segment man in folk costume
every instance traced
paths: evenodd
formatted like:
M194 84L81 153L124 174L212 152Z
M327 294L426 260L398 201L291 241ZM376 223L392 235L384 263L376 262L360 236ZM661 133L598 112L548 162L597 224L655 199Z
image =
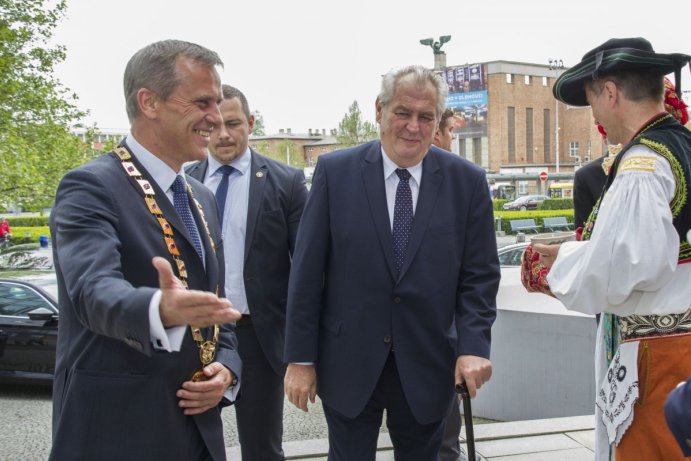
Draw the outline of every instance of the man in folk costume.
M611 144L621 143L623 148L610 164L605 190L586 223L582 241L553 245L535 245L534 250L541 255L539 263L551 268L546 276L547 287L567 308L590 314L605 313L599 327L596 354L596 460L683 460L684 456L664 421L663 403L675 385L691 376L691 263L691 246L685 237L691 226L691 133L666 111L663 101L665 75L674 71L679 92L680 71L691 59L687 54L656 54L650 43L642 38L610 39L586 54L581 62L561 75L553 88L556 99L573 106L591 106L595 120L604 126ZM533 266L529 270L537 274L540 268Z

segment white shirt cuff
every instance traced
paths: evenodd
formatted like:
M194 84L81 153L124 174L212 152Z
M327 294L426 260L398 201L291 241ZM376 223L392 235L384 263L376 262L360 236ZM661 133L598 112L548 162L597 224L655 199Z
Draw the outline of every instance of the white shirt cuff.
M177 326L165 329L160 318L159 306L162 293L161 290L157 290L151 299L149 306L149 312L150 338L154 349L159 350L163 350L169 352L176 352L180 351L186 328L186 326Z

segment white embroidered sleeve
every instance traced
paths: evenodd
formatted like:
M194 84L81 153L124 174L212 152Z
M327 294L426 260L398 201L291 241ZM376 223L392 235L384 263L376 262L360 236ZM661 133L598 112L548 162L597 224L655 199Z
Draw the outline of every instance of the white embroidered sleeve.
M676 186L669 161L644 146L636 146L628 150L621 162L616 178L601 205L596 223L590 240L586 242L567 242L560 248L558 257L547 278L553 293L570 309L591 314L605 311L619 315L677 313L682 306L674 305L678 301L672 301L670 307L660 303L659 291L670 289L669 284L674 282L679 250L679 237L672 223L672 216L669 204L673 197Z

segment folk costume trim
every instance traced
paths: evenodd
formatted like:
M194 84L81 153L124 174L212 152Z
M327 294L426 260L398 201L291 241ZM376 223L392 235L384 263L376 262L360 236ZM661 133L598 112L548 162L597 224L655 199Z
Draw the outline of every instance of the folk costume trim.
M687 334L691 334L691 308L684 313L663 315L632 315L618 318L622 341L627 341L664 336L671 336Z
M650 173L654 173L656 169L657 160L653 157L637 156L631 156L624 160L623 160L617 172L632 171L637 171Z
M173 229L164 216L155 198L155 191L148 180L144 178L133 163L130 152L122 146L117 146L114 150L127 174L135 184L137 184L144 194L144 200L151 214L155 217L161 228L165 244L175 263L179 279L185 288L189 290L186 267L174 239ZM213 324L213 335L211 339L204 338L199 327L190 325L192 336L199 349L199 356L202 366L192 375L191 381L206 381L206 375L202 372L203 368L212 362L215 356L220 331L219 324ZM188 183L187 190L197 208L212 247L215 252L216 248L201 206Z

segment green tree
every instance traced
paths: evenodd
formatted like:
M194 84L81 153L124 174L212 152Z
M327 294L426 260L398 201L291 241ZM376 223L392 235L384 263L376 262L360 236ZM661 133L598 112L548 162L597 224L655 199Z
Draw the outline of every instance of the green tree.
M251 113L254 117L254 123L252 131L252 136L265 136L265 127L263 117L260 111L255 111Z
M275 156L277 160L297 168L304 168L305 162L303 150L295 141L283 140L276 145L276 149Z
M349 108L348 112L344 116L339 125L336 138L341 145L345 147L358 145L369 141L378 138L378 131L375 125L368 121L362 120L362 114L357 101L354 101Z
M65 16L66 6L65 0L55 2L50 0L0 0L0 170L4 173L0 193L5 206L11 203L28 208L39 208L52 205L55 189L60 179L65 172L93 156L90 149L70 132L69 127L85 115L76 106L77 97L66 89L52 75L54 66L65 59L65 48L60 46L50 46L49 42L58 23Z

